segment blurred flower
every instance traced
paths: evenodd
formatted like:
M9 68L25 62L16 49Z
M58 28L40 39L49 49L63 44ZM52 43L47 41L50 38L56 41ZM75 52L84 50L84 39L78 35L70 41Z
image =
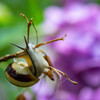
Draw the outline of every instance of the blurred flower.
M59 87L57 87L56 80L57 82L56 78L55 81L51 81L50 79L46 78L45 82L44 80L40 80L38 83L31 87L32 91L36 93L36 100L77 100L76 95L72 93L62 90L59 91Z
M65 80L62 82L62 86L64 90L70 93L73 93L78 96L76 100L99 100L100 96L98 95L100 91L99 86L100 88L100 8L98 5L94 4L70 3L69 5L65 4L65 6L61 8L59 7L53 6L46 9L45 14L45 20L43 24L42 25L43 32L48 34L49 36L47 37L46 35L46 39L50 40L56 37L60 37L66 33L67 31L67 38L63 41L55 42L51 44L53 52L55 52L55 67L56 67L65 72L74 80L78 81L80 83L76 86L74 86L68 82L64 82ZM70 100L74 100L72 99L67 99ZM60 99L58 100L62 100L64 99Z
M43 78L45 77L41 76L40 81L38 83L31 87L32 91L36 93L36 97L37 99L35 100L52 100L53 98L52 99L53 95L57 94L55 92L55 90L57 86L56 85L56 80L57 82L56 78L55 81L51 81L48 77ZM56 99L55 98L55 100L56 100Z
M27 92L24 92L24 94L25 100L32 100L32 97L29 92L25 91Z

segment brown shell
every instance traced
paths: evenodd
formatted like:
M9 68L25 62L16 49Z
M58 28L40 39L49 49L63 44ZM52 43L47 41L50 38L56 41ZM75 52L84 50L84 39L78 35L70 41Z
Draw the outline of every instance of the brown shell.
M40 80L37 78L33 75L33 76L29 74L22 74L17 72L13 67L13 63L12 63L10 64L9 64L6 70L6 77L8 80L8 81L17 86L22 87L26 87L31 86L38 82Z

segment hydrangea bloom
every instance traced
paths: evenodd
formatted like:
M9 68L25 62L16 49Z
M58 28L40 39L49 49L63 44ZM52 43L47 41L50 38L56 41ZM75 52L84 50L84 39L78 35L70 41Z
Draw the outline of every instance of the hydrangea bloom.
M55 57L56 55L55 62L55 67L56 67L65 72L74 80L78 81L80 83L76 86L75 86L64 80L64 81L62 84L63 89L70 94L71 93L75 95L75 97L77 96L76 100L99 100L100 98L100 96L98 95L100 92L99 85L100 87L100 8L98 5L94 4L85 4L77 3L73 3L69 5L65 4L65 6L61 8L59 7L53 6L46 9L45 14L45 20L42 27L44 33L48 33L49 35L48 39L52 39L55 37L60 37L66 33L67 31L67 38L63 41L56 42L51 44L53 52L55 52ZM73 99L67 99L70 100L74 100L75 98Z

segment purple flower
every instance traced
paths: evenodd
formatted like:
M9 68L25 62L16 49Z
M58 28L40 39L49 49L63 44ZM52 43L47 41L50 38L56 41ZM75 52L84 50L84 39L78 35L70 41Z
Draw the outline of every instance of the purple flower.
M32 100L32 96L29 92L25 91L27 92L24 92L24 97L25 95L26 100Z
M64 79L62 81L62 85L63 89L69 93L74 93L72 94L77 95L77 99L75 100L99 100L100 96L98 95L100 90L99 88L100 84L100 8L98 5L94 4L70 3L72 4L65 4L65 6L61 8L59 7L53 6L46 9L45 14L45 20L43 24L42 25L43 32L48 34L50 36L46 36L46 39L49 40L54 38L57 37L57 38L63 36L66 32L67 34L66 40L57 42L51 44L51 49L54 53L56 58L54 58L54 67L56 67L61 70L67 73L70 78L79 82L80 83L76 86L72 86L74 85Z
M91 88L87 87L86 87L82 89L79 94L78 100L100 100L100 94L99 96L100 92L100 88L96 89Z

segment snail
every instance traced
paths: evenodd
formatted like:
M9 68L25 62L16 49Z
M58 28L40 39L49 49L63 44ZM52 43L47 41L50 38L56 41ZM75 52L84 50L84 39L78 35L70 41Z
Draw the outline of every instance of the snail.
M53 67L49 57L45 52L40 49L39 48L39 47L49 43L61 40L65 40L63 39L67 36L66 35L60 38L54 39L50 41L42 43L39 43L39 45L37 40L37 44L36 46L30 43L29 42L29 29L31 25L32 24L36 32L37 38L38 41L38 36L37 31L33 23L33 19L31 18L30 22L25 16L24 14L21 14L26 20L28 24L27 40L25 36L24 37L25 42L26 46L25 48L22 47L16 44L12 43L15 46L21 49L22 51L14 53L15 54L7 55L5 56L0 58L0 62L3 61L10 60L8 59L14 58L14 62L12 62L12 63L7 66L9 67L7 67L5 72L7 80L13 84L20 87L27 87L31 86L35 84L40 80L39 77L43 74L47 76L52 80L54 80L53 72L55 72L59 77L61 81L61 75L63 75L65 77L71 82L76 85L78 83L72 80L63 72ZM22 59L24 60L21 60Z

